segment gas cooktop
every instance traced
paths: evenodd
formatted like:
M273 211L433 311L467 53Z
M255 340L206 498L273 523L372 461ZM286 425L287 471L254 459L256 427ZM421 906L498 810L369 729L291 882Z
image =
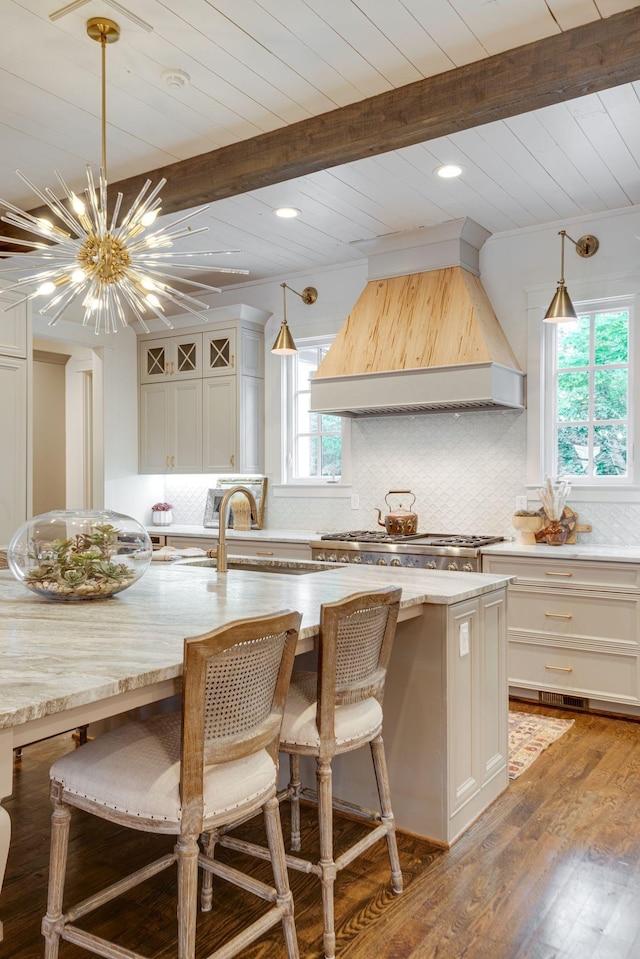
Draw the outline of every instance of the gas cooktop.
M415 541L419 541L421 545L445 547L467 547L476 548L504 540L502 536L480 535L451 535L420 533L405 535L393 535L380 531L346 531L335 533L329 533L321 536L321 540L344 542L356 542L380 544L387 543L401 543Z

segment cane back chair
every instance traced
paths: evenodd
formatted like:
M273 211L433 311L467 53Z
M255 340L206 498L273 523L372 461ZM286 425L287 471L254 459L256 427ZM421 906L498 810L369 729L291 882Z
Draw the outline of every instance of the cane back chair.
M57 959L60 938L112 959L143 959L139 954L86 931L75 924L78 919L177 861L178 959L195 959L198 866L273 903L270 909L207 958L234 956L275 924L281 921L288 959L298 959L298 950L276 792L278 740L301 618L298 612L284 611L274 615L242 620L185 641L182 714L162 715L143 722L129 722L56 761L51 769L52 829L48 908L43 923L46 959ZM63 912L62 907L72 805L132 829L177 835L174 851ZM255 813L263 809L275 888L200 854L199 835Z
M368 593L353 594L342 600L322 606L318 647L318 672L294 673L286 703L279 749L290 756L290 783L277 798L291 801L291 850L300 851L300 797L317 800L320 841L320 860L316 863L291 854L286 857L288 867L319 876L321 882L323 909L323 938L325 959L333 959L335 952L334 885L336 874L377 841L386 837L391 868L392 886L395 893L402 893L403 883L397 847L382 733L384 684L396 628L401 589L387 589ZM332 760L334 756L368 745L371 751L380 805L380 813L334 799L332 793ZM379 823L364 837L334 859L333 840L333 807ZM301 787L300 756L315 756L317 791ZM224 835L221 844L246 849L246 844ZM253 848L255 854L265 856L266 852Z

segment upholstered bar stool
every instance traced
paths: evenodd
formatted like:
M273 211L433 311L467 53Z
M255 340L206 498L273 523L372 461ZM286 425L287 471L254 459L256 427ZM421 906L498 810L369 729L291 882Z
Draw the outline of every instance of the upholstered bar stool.
M273 907L207 958L234 956L274 925L281 921L288 959L298 959L298 950L276 792L278 740L301 618L299 613L286 611L267 617L242 620L185 641L182 714L164 715L142 722L130 722L99 737L56 762L51 768L52 830L48 907L42 926L45 939L45 959L56 959L61 938L104 957L142 959L141 955L79 928L76 921L177 861L178 959L194 959L199 866L271 902ZM67 910L62 911L71 810L75 806L106 820L138 830L178 835L175 850ZM263 810L275 888L199 853L198 836Z
M320 862L311 862L301 857L288 855L286 859L288 867L317 875L321 880L324 928L323 938L325 959L333 959L335 951L334 910L334 883L337 873L377 841L386 838L391 867L392 886L395 893L402 893L403 883L397 847L382 733L383 719L382 706L386 674L396 629L401 589L389 589L368 593L354 594L341 601L321 606L317 673L294 673L285 709L279 750L290 755L290 784L277 798L291 800L291 849L300 850L300 796L317 800L320 841ZM379 814L332 797L332 758L368 744L371 750L380 804ZM334 858L333 841L333 810L334 806L378 823L366 836ZM302 788L300 780L300 755L316 757L317 792ZM224 835L219 841L224 845L265 856L266 851Z

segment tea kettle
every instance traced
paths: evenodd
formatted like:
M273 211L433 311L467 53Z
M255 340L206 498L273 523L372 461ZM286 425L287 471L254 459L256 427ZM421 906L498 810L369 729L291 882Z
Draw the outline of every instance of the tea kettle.
M401 501L395 513L391 511L385 515L383 522L380 508L376 510L378 517L378 525L384 526L388 535L409 535L417 532L418 520L418 515L409 509L403 508ZM415 502L416 496L409 490L391 490L385 496L385 501L391 510L388 500L388 496L407 495L413 497L408 507L412 507Z

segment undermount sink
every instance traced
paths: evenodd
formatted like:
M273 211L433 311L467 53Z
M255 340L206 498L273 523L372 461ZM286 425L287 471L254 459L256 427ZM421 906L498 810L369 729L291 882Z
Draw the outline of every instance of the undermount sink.
M239 570L251 572L292 575L305 575L341 568L337 565L301 560L274 559L236 558L228 560L227 564L228 570ZM184 561L179 565L184 565L216 569L217 563L216 559L208 558L209 559Z

